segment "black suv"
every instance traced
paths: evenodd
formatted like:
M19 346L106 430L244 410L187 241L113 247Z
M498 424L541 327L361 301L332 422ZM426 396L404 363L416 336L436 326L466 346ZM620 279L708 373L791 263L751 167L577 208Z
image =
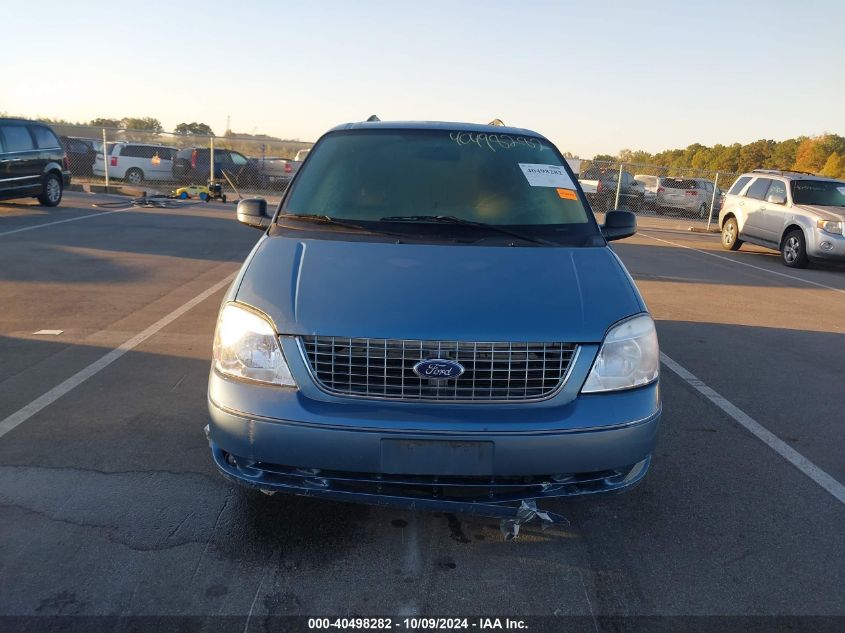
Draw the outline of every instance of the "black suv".
M253 184L258 181L259 171L257 161L248 158L234 150L214 148L215 179L223 180L225 173L235 184ZM178 151L172 165L172 174L175 181L185 184L200 184L208 181L210 173L209 147L183 149Z
M64 188L70 184L71 175L65 152L58 138L49 126L42 123L18 119L0 118L0 199L36 197L42 205L54 207L60 203Z
M73 176L93 176L93 167L98 150L102 146L101 142L95 139L63 136L59 136L61 143L65 150L70 170Z

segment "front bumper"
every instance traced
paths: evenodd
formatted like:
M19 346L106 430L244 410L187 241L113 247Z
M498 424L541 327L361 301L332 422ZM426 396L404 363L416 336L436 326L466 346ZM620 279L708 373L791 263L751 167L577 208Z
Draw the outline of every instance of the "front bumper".
M386 475L378 473L352 473L288 467L251 461L229 454L210 440L213 459L223 476L237 484L271 493L280 492L337 501L361 503L378 506L459 512L463 514L506 518L513 516L522 501L620 491L635 485L645 476L651 461L650 455L630 468L549 478L538 477L524 478L409 476Z
M845 262L845 236L827 233L817 229L812 232L807 241L807 251L808 257L814 260L830 261L835 262Z
M455 423L455 431L421 430L418 412L404 417L397 408L389 409L391 422L358 420L353 426L310 420L305 422L255 416L225 408L209 398L210 423L206 430L215 464L226 477L238 483L261 490L371 504L444 510L488 516L512 516L517 505L526 500L620 491L639 483L649 468L662 410L657 383L630 391L580 397L560 408L558 428L551 428L547 419L533 424L524 418L541 415L537 408L525 405L519 430L497 428L494 407L477 406L473 412L488 410L489 423ZM409 468L402 470L403 462L385 448L397 441L411 450L434 450L430 458L409 460ZM484 446L484 459L475 460L474 453L437 453L441 447L457 445Z

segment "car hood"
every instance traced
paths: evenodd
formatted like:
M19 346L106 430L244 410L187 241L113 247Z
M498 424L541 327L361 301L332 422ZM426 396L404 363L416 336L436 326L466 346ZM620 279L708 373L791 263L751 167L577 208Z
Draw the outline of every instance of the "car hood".
M271 317L279 333L299 335L311 334L356 337L487 341L600 342L610 324L646 309L632 280L609 247L496 247L381 243L326 240L300 240L277 236L264 238L247 262L235 300L254 307Z
M801 209L816 214L823 220L840 221L845 221L845 208L836 206L801 205L797 205Z

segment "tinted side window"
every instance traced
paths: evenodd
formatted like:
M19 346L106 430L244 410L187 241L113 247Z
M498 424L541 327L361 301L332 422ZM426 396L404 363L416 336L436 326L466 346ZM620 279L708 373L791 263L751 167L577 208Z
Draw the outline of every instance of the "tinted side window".
M43 126L31 126L31 130L35 138L38 147L43 149L60 147L59 141L51 130Z
M733 184L728 193L732 195L738 195L741 190L746 186L751 179L751 177L744 176L741 177Z
M236 165L246 165L247 161L246 157L236 152L231 152L231 158L232 162Z
M139 158L145 158L149 159L152 158L154 152L154 148L146 146L134 145L126 145L121 151L121 156Z
M34 149L33 140L27 128L21 125L5 125L0 128L5 139L6 151L11 152L25 151Z
M767 178L759 178L754 181L746 194L747 197L760 200L764 200L769 187L773 181Z

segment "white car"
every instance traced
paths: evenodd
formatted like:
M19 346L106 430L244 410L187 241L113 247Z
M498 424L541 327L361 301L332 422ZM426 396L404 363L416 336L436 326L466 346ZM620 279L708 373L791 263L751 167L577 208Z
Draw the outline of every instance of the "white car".
M660 187L662 178L657 176L644 174L638 174L634 176L636 181L643 184L644 192L644 205L650 208L655 207L659 187Z
M172 180L172 161L177 151L176 147L154 144L149 144L129 142L108 143L108 172L110 178L122 179L133 184L138 184L145 181L164 180ZM93 168L93 175L101 177L105 176L102 153L97 153Z

